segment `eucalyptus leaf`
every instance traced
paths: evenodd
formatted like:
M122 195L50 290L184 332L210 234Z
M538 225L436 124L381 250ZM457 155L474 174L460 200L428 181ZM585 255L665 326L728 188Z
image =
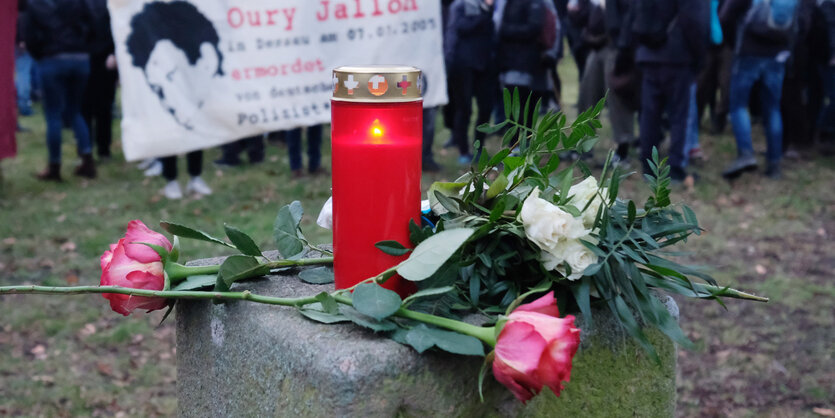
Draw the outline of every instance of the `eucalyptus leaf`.
M376 332L381 332L392 331L398 328L396 324L389 320L383 320L381 321L363 314L353 308L346 306L342 306L340 309L341 314L345 316L356 324L370 329Z
M299 309L299 313L311 320L322 323L329 324L344 322L348 322L352 320L345 315L339 314L334 314L321 311L313 309L306 307Z
M300 271L298 277L303 281L310 284L320 285L325 284L333 283L335 279L333 271L330 267L320 267L308 268Z
M397 268L397 272L404 278L411 281L421 281L433 275L474 233L474 229L468 228L457 228L440 232L430 237L419 244L414 250L408 259L401 263Z
M443 286L445 287L432 288L421 290L407 297L403 301L403 305L407 305L416 299L425 297L434 296L451 292L451 291L455 290L455 286Z

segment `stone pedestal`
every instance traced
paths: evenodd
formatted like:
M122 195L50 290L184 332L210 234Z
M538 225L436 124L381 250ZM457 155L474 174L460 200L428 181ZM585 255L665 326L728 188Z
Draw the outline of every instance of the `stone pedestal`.
M669 417L675 414L676 347L658 332L651 332L650 337L660 353L661 365L655 363L602 311L595 318L593 331L587 333L580 315L577 323L584 331L582 345L575 358L571 381L558 399L548 389L524 406L490 376L485 381L485 403L479 401L476 379L483 359L440 353L419 354L410 348L351 324L324 325L305 319L295 309L242 302L215 304L210 302L182 301L176 306L179 415L190 417L269 416L318 417L552 417L556 416L611 417ZM309 295L332 289L332 285L308 285L291 276L273 276L235 286L261 294L279 296ZM671 298L664 302L677 317L678 311Z

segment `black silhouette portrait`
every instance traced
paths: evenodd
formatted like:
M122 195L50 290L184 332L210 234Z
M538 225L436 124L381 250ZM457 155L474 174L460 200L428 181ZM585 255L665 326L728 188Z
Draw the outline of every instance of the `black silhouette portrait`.
M167 2L154 2L146 4L141 12L131 19L131 32L127 39L126 45L134 66L142 69L149 86L158 97L162 105L180 125L190 130L194 129L202 107L212 90L212 78L222 76L222 55L219 49L219 36L213 24L192 4L181 1Z

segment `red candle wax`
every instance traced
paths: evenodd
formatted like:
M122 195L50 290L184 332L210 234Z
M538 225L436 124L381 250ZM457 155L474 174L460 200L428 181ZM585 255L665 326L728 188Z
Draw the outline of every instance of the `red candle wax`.
M397 257L385 254L373 245L379 241L394 240L410 247L408 224L410 219L420 224L420 199L422 124L422 101L391 103L357 102L332 100L332 172L334 255L336 289L348 288L393 266L409 256ZM414 292L416 286L394 275L383 286L404 296Z

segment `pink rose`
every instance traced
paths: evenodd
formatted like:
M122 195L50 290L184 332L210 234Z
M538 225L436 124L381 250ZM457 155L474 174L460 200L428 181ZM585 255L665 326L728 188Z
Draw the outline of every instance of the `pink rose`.
M493 364L493 373L497 381L509 388L516 398L524 403L540 392L544 386L548 386L558 397L563 387L563 382L569 382L573 358L580 343L580 330L574 326L574 317L570 315L560 319L553 291L530 303L521 305L513 311L499 334L495 348L495 358Z
M164 273L160 255L151 248L141 243L155 244L171 251L172 245L165 236L149 229L145 224L138 220L129 222L125 237L121 239L115 244L110 244L110 250L104 252L101 258L102 275L100 283L103 287L108 285L139 289L156 290L164 290ZM148 312L164 308L167 304L166 298L143 297L119 294L103 294L103 298L109 299L111 307L114 311L127 316L135 309L146 309Z

